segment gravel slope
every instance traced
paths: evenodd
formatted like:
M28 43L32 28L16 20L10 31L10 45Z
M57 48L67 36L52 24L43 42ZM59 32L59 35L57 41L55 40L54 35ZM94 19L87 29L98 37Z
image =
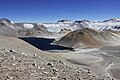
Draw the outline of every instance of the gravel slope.
M112 80L109 77L103 76L100 74L93 73L88 69L83 69L79 67L71 66L61 61L57 60L52 60L45 57L42 57L35 54L30 54L19 52L17 52L13 50L2 49L1 51L0 49L0 80Z

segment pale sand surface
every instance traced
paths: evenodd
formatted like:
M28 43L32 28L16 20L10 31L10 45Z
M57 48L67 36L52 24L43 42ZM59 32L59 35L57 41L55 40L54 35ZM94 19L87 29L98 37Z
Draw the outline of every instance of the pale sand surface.
M92 54L92 52L88 52L86 48L85 50L87 51L85 52L83 52L79 51L75 52L61 53L57 54L64 58L68 61L75 65L80 65L78 66L89 68L93 71L101 74L107 75L107 72L106 74L104 66L101 66L102 63L106 63L108 62L104 62L103 58L101 56ZM95 53L94 51L93 53Z
M101 50L107 53L108 53L108 55L112 57L112 61L110 62L112 62L111 66L110 66L108 71L112 77L113 77L117 80L120 80L120 46L113 46L111 47L101 48Z
M95 49L84 49L74 52L59 53L60 56L65 58L68 61L75 65L78 65L82 67L83 66L90 69L95 72L102 74L107 75L112 78L115 78L116 80L120 80L120 46L114 46L112 47L105 47L97 50Z

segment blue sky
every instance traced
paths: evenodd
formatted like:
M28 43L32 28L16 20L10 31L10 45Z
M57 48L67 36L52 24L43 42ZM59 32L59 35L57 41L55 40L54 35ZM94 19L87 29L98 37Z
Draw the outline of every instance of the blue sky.
M64 19L79 20L87 19L88 20L103 20L116 17L120 17L120 0L0 0L0 18L4 18L3 17L10 19L14 21L21 22L25 21L26 22L33 22L31 21L38 22L51 22L56 21L60 19Z

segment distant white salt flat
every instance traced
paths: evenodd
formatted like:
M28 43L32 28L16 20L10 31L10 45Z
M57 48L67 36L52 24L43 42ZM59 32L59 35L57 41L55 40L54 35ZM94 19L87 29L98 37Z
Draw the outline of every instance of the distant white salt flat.
M35 26L32 24L24 24L24 27L27 28L33 28Z

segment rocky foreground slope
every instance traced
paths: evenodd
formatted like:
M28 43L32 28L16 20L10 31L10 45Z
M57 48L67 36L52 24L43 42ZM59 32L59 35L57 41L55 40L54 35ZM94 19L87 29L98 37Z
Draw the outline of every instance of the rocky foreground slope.
M79 67L75 66L71 66L61 61L47 58L46 57L42 57L35 54L29 54L21 52L18 52L13 50L1 49L0 52L0 80L112 80L108 77L104 76L101 74L94 73L90 71L91 70L85 68L83 69Z

